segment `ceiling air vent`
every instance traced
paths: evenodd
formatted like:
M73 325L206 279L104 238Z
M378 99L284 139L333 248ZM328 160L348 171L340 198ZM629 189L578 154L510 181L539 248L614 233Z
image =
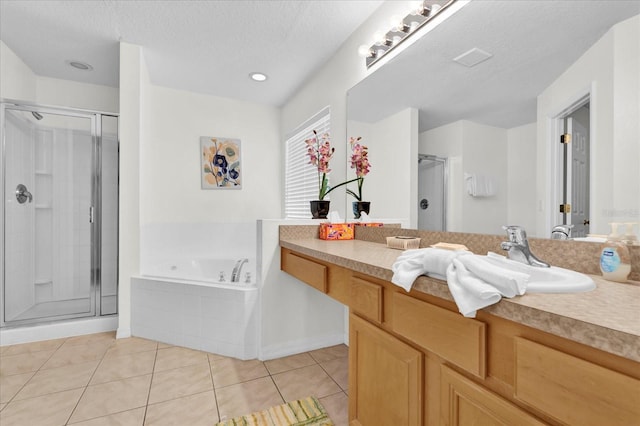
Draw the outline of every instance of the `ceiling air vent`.
M460 64L468 67L472 67L492 57L493 55L489 53L478 48L474 48L466 52L453 59L456 62Z

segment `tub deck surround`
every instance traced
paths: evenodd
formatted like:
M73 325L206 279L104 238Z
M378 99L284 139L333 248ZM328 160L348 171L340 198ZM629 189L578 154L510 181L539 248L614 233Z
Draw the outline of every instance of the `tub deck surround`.
M535 254L543 259L551 259L552 264L592 275L597 287L592 292L569 294L528 294L510 299L503 298L501 302L479 311L487 313L622 357L640 362L640 322L637 317L640 310L640 282L632 281L626 284L610 282L595 274L592 263L597 266L599 245L579 242L568 242L537 240L531 239L530 243ZM422 237L421 246L427 246L441 241L464 244L476 253L483 254L490 250L500 253L499 243L505 239L499 236L418 231L401 229L369 228L356 229L356 240L344 241L323 241L317 238L317 226L280 226L280 246L298 253L389 282L392 276L391 266L401 251L387 248L384 242L387 235L408 235ZM415 282L412 292L420 292L453 302L446 282L421 275ZM632 247L636 257L632 267L637 275L639 247ZM592 259L586 259L592 251L596 254ZM572 268L567 265L574 263L580 266ZM567 259L577 257L577 261Z

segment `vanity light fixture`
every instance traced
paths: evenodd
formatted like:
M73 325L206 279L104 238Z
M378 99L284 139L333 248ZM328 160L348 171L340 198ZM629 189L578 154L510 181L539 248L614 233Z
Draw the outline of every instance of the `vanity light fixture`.
M258 82L262 82L267 80L267 75L263 73L257 72L253 72L249 74L249 77L253 80Z
M359 55L366 58L366 67L370 67L391 51L419 29L429 22L432 18L457 0L422 0L412 3L411 11L403 18L396 16L391 17L390 22L390 29L386 32L379 31L374 36L374 41L372 45L361 45L358 50Z
M68 65L79 70L85 71L89 71L93 70L93 67L89 64L85 62L74 60L68 60L66 61L65 61Z

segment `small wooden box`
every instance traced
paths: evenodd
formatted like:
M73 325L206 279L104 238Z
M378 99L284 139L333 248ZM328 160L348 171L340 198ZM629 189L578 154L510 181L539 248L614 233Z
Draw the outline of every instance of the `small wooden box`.
M354 223L321 223L319 233L320 239L327 240L350 240L354 239Z
M355 222L356 227L357 226L370 227L382 227L383 225L383 223L375 222L363 222L365 223L359 222Z

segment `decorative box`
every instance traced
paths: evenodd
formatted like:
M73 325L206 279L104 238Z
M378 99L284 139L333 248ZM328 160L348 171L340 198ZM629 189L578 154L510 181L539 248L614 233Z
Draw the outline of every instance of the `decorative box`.
M327 240L350 240L354 239L354 223L320 223L320 229L319 233L320 235L320 239Z
M356 227L357 226L370 227L382 227L383 225L383 223L375 222L355 222Z

